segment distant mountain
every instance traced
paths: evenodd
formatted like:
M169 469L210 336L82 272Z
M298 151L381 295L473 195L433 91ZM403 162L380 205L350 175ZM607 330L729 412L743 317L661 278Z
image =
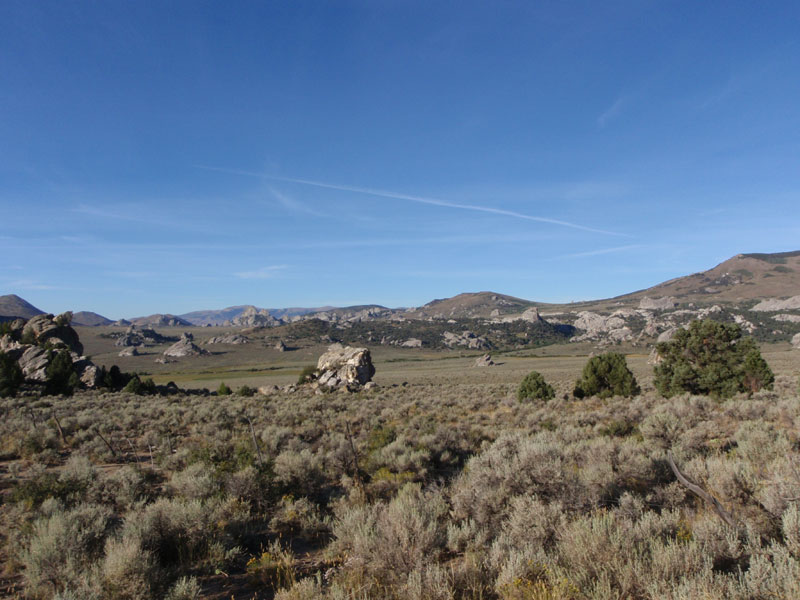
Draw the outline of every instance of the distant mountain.
M404 317L417 319L426 318L485 318L498 317L509 314L519 313L537 304L531 301L488 291L474 293L463 293L450 298L433 300L421 307L404 311Z
M111 320L103 316L93 312L84 311L80 311L73 314L72 325L92 327L99 326L106 326L112 324Z
M143 317L132 318L128 320L133 324L139 327L188 327L192 326L192 323L180 317L170 314L156 314Z
M647 289L620 296L613 300L635 300L644 297L658 297L671 296L683 302L711 302L726 301L733 302L747 300L788 297L800 294L800 251L766 254L761 253L739 254L706 271L670 280Z
M197 326L214 325L221 325L238 317L248 309L253 307L256 311L265 310L251 305L240 305L217 310L199 310L179 315L179 317ZM274 317L280 319L287 319L295 316L330 310L335 307L325 306L327 307L308 308L292 307L294 308L265 309Z
M14 294L0 296L0 321L5 320L9 320L15 318L21 318L28 319L39 314L44 314L44 312L26 301L20 297Z

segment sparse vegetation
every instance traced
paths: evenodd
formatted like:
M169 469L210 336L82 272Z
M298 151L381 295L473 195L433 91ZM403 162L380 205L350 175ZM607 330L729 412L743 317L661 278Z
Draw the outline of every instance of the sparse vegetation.
M708 394L720 398L728 398L739 392L754 393L763 388L770 389L774 381L774 376L752 338L744 337L738 325L708 320L692 322L688 329L678 331L670 342L658 344L657 349L661 362L655 366L655 386L662 395L669 398L679 393Z

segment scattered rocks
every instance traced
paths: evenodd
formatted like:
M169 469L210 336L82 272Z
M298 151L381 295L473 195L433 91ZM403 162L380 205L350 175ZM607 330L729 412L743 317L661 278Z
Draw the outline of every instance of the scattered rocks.
M475 364L474 362L474 367L485 367L496 366L492 359L490 354L484 354L484 355L476 359Z
M652 298L646 297L642 298L639 304L639 308L646 310L666 310L671 309L678 305L678 302L676 298L669 296L668 297L656 298Z
M788 314L779 314L772 317L772 318L777 321L785 322L800 323L800 315Z
M164 351L163 356L179 358L205 355L210 354L206 350L199 348L193 341L193 335L185 331L182 335L180 340Z
M259 394L267 396L278 392L281 389L276 385L269 385L267 386L262 386L257 388L257 391Z
M245 336L238 334L229 334L222 336L215 336L209 339L205 343L205 345L222 344L240 345L250 343L250 339Z
M753 311L768 312L775 312L783 310L791 310L800 309L800 294L784 300L772 299L768 300L764 300L760 302L752 308Z
M319 376L317 381L320 386L334 388L351 385L362 386L370 381L375 372L369 349L346 346L336 343L331 345L325 353L318 360L317 369Z

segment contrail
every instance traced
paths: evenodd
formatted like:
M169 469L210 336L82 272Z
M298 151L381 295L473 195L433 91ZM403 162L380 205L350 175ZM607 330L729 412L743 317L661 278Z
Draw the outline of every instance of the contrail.
M304 179L275 176L242 170L196 165L196 168L220 172L251 176L276 181L295 183L328 189L358 193L387 198L403 200L424 204L494 214L532 221L557 225L590 232L618 236L629 237L625 234L589 227L565 221L530 215L498 208L467 204L455 203L433 198L410 195L384 190L345 185L334 184Z

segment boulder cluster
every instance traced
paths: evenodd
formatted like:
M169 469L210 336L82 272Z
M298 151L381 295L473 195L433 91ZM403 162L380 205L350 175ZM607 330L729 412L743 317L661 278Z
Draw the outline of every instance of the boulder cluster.
M99 368L83 355L83 347L76 332L70 325L72 314L68 312L57 316L50 314L40 314L28 320L16 319L10 323L10 331L0 338L0 351L17 361L26 381L30 383L46 383L48 367L59 351L67 351L72 362L72 366L82 385L88 388L97 387L100 373Z

